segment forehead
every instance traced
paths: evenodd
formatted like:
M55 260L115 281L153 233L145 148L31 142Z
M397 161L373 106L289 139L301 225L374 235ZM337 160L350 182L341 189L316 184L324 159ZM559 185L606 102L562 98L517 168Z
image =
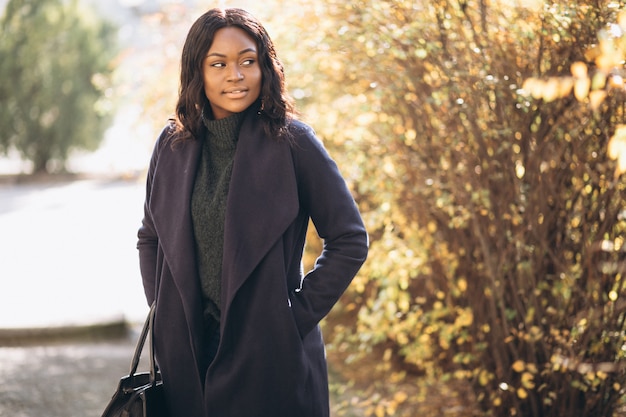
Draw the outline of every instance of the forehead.
M238 27L231 26L219 29L215 33L213 41L209 49L208 53L220 53L225 54L226 52L237 53L242 51L252 49L255 53L257 50L256 41L244 30Z

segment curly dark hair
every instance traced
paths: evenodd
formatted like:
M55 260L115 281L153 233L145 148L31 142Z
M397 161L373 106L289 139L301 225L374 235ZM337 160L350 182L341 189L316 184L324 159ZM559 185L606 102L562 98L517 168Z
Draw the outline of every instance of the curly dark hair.
M282 138L288 135L287 126L290 119L294 117L295 111L292 100L286 91L283 66L278 57L273 43L260 21L243 9L235 8L220 9L215 7L199 17L190 28L182 51L179 95L176 107L176 124L178 133L176 142L201 137L203 130L202 113L204 108L210 106L204 92L202 64L218 30L227 27L236 27L242 29L254 39L257 45L259 62L262 74L262 83L260 97L254 105L259 112L267 137Z

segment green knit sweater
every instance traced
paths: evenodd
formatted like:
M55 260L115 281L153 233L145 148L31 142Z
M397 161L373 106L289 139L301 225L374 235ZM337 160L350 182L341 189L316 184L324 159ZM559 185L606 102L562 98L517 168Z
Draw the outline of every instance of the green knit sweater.
M227 198L232 170L238 135L243 115L239 113L220 120L205 120L205 125L208 130L202 149L202 155L196 175L191 201L191 210L196 247L197 259L203 297L204 315L206 322L220 322L220 302L224 231L224 222Z

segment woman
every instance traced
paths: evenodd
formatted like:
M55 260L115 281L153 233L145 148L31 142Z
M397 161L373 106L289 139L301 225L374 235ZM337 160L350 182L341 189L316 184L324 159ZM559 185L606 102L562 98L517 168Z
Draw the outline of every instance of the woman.
M263 26L252 16L241 9L212 9L199 18L190 29L182 52L180 89L175 121L166 127L157 140L148 173L144 220L137 236L143 285L149 305L156 299L154 342L171 416L182 417L320 417L329 416L328 386L324 346L318 323L329 312L366 259L368 239L359 212L337 168L308 126L294 119L284 85L283 70L272 43ZM313 270L304 275L300 266L309 218L314 224L325 245Z

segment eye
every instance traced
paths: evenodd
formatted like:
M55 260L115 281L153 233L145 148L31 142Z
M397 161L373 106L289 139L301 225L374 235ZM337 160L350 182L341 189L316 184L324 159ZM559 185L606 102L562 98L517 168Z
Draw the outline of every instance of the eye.
M248 58L248 59L243 60L242 65L245 66L249 66L253 65L256 61L256 60L252 58Z
M217 68L221 68L225 67L225 63L221 62L213 62L215 63L211 63L210 66L213 67Z

